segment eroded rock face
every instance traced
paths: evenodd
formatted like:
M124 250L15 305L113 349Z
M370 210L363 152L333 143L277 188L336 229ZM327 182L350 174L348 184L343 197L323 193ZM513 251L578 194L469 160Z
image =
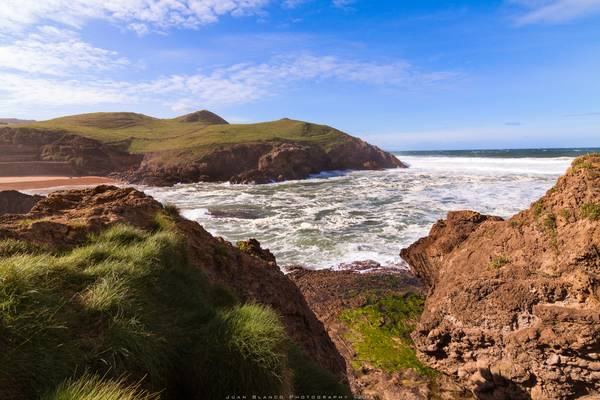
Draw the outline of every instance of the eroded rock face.
M16 128L5 127L0 129L0 176L58 175L72 176L83 175L106 175L136 167L141 163L142 156L127 153L119 145L107 145L91 139L58 131L52 132L20 127Z
M369 170L407 167L402 162L392 155L359 139L349 138L344 142L334 146L326 151L316 145L292 143L276 143L266 142L237 144L217 148L193 161L181 164L176 150L167 156L165 152L146 155L139 168L126 174L125 178L132 182L163 186L178 183L189 183L201 181L213 182L228 181L235 183L267 183L306 178L312 174L330 170Z
M0 191L0 216L6 214L21 214L28 213L38 201L42 199L44 196L34 195L29 195L13 190L9 190L5 191Z
M190 262L203 270L210 279L227 287L243 301L271 305L281 317L289 336L296 341L308 356L343 379L345 368L344 362L321 324L310 309L299 290L281 271L274 261L270 262L242 251L222 239L213 237L197 223L174 216L175 229L186 238ZM92 233L96 233L116 224L124 223L146 230L156 229L156 216L163 211L163 206L152 198L132 188L119 188L111 186L99 186L95 188L54 192L38 202L27 215L0 215L0 239L10 238L27 240L54 249L67 249L82 244ZM266 255L266 250L261 250Z
M438 222L432 229L430 235L402 251L401 255L430 288L425 310L414 336L420 357L432 367L454 377L483 399L565 399L600 395L600 156L588 156L576 160L571 168L546 195L526 210L505 221L471 212L450 213L447 220Z

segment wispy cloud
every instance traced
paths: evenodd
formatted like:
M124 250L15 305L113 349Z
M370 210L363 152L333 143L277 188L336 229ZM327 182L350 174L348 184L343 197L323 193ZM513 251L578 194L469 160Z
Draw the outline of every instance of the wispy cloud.
M539 23L562 23L596 14L600 14L600 0L512 0L511 2L526 7L528 11L517 18L517 23L521 25Z
M6 44L0 46L0 69L16 70L31 73L39 73L51 75L63 76L73 72L82 72L92 69L96 72L104 71L129 64L128 60L120 56L115 52L93 46L81 40L75 32L50 26L43 26L21 38L14 38Z
M122 24L138 33L142 34L152 30L162 31L172 27L187 28L193 28L217 22L220 18L227 15L236 16L241 16L261 13L270 0L116 0L55 0L51 1L29 0L3 0L0 10L0 31L9 32L22 31L32 25L50 22L58 23L79 29L88 19L103 19L112 21Z
M161 103L178 112L204 105L247 103L278 94L298 82L324 83L329 82L350 82L355 84L389 88L418 88L455 78L456 74L448 72L423 72L405 62L385 64L358 60L341 60L332 56L301 55L293 57L277 57L265 63L251 64L237 64L186 75L171 75L152 80L133 82L97 79L77 80L64 80L40 76L33 78L26 74L0 73L0 91L5 105L34 106L43 105L53 107L83 104L135 104L143 102Z

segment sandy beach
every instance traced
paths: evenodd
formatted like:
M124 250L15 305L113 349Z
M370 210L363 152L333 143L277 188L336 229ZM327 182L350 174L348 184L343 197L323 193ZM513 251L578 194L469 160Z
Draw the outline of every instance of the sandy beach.
M63 176L20 176L18 177L0 177L0 190L20 190L43 189L58 187L87 186L93 186L103 184L121 184L122 182L111 178L94 176L71 177Z

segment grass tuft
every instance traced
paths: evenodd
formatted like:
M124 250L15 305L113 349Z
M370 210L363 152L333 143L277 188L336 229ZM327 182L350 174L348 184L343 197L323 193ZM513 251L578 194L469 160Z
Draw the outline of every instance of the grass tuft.
M284 386L285 375L287 366L286 345L286 335L283 327L277 315L269 308L259 305L242 305L220 313L206 328L208 340L199 344L206 356L201 364L209 368L206 372L210 381L214 383L208 392L202 394L208 398L222 398L227 395L275 395L281 393Z
M582 205L580 209L582 218L588 219L594 221L599 220L600 218L600 204L592 203L586 203Z
M136 384L127 384L124 379L112 380L104 380L96 375L85 375L80 378L75 380L69 379L62 383L52 392L43 396L40 400L159 400L161 396L157 393L150 393L142 389Z
M489 267L491 268L498 269L507 264L510 263L510 259L503 255L499 255L501 256L494 257L489 263Z

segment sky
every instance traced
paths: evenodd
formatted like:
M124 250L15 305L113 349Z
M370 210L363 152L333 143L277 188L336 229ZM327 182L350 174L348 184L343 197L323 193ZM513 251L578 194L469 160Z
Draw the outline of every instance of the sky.
M496 1L384 0L2 0L0 7L0 116L42 120L65 115L101 111L132 111L165 119L201 109L212 110L234 124L291 118L330 125L389 150L567 147L600 147L600 0L500 0Z

